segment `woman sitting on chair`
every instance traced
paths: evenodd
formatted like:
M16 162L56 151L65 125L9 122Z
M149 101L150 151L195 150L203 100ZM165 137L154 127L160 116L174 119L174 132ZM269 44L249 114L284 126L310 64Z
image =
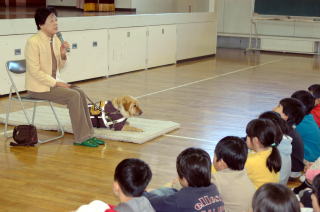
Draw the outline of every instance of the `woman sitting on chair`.
M54 8L40 8L36 10L35 17L35 21L39 32L28 39L25 50L26 65L27 69L26 74L26 89L32 98L48 100L59 104L66 105L68 108L75 140L73 144L91 147L96 147L105 143L103 141L93 137L93 127L90 118L85 93L77 87L72 87L71 85L59 80L59 70L62 69L67 59L66 53L69 46L69 43L60 41L56 34L58 31L57 14Z

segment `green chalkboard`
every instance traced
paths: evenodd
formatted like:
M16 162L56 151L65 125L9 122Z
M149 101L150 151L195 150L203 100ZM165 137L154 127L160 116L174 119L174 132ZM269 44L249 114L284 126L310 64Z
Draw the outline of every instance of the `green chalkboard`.
M316 17L320 17L320 0L255 0L254 11L254 12L259 14L262 15L273 15L294 16L301 16Z

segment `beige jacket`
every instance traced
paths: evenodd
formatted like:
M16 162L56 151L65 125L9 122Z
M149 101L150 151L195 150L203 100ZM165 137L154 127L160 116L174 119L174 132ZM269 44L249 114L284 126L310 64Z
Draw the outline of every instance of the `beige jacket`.
M224 170L213 173L211 178L212 182L216 185L225 205L225 212L247 212L251 208L251 204L252 198L256 190L253 184L250 180L245 169L240 171L237 171L229 169L224 169Z
M54 52L57 62L57 69L56 80L52 76L52 63L50 42L51 38L39 30L38 33L29 38L26 45L25 49L26 67L26 73L25 82L26 90L36 92L46 92L50 91L50 87L54 87L57 81L62 81L59 78L59 71L64 67L66 60L61 60L60 50L61 42L55 34L53 40L53 46Z

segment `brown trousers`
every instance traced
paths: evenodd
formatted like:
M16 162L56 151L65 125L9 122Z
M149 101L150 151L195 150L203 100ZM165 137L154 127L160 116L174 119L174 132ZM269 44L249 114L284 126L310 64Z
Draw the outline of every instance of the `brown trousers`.
M85 93L81 89L77 87L68 88L58 87L54 87L50 89L50 92L33 92L29 91L28 94L33 98L48 100L58 104L67 105L68 108L72 126L74 137L76 143L80 143L93 136L93 128L87 104L86 97Z

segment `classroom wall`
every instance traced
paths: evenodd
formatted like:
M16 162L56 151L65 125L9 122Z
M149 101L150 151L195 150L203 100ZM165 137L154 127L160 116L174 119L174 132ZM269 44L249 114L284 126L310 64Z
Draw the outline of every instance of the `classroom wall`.
M132 0L115 0L115 7L118 8L132 8L132 3L131 5Z
M174 13L179 12L177 13L184 12L208 12L209 10L209 5L212 5L215 0L116 0L115 3L116 8L135 8L137 13Z
M320 38L320 22L313 23L311 22L298 22L290 21L292 22L282 21L259 21L257 24L257 30L261 43L264 39L268 39L281 40L279 42L286 46L294 45L294 42L284 44L285 40L298 41L298 42L303 41L307 46L312 42L316 43ZM217 13L218 19L218 35L221 37L249 37L250 31L250 23L252 11L252 0L216 0ZM276 44L275 48L279 48L277 42L270 42ZM308 51L312 51L310 48ZM304 44L300 44L303 46Z
M246 35L248 36L250 32L250 22L252 7L252 0L217 0L218 29L218 33L221 35L225 34ZM293 22L275 21L262 21L258 23L257 28L259 34L269 36L283 36L305 38L320 38L320 22L316 23Z
M174 0L174 5L176 12L208 12L209 10L209 0L176 0L175 2Z
M132 8L136 8L136 12L139 13L170 13L175 12L174 3L173 5L174 0L132 0Z

